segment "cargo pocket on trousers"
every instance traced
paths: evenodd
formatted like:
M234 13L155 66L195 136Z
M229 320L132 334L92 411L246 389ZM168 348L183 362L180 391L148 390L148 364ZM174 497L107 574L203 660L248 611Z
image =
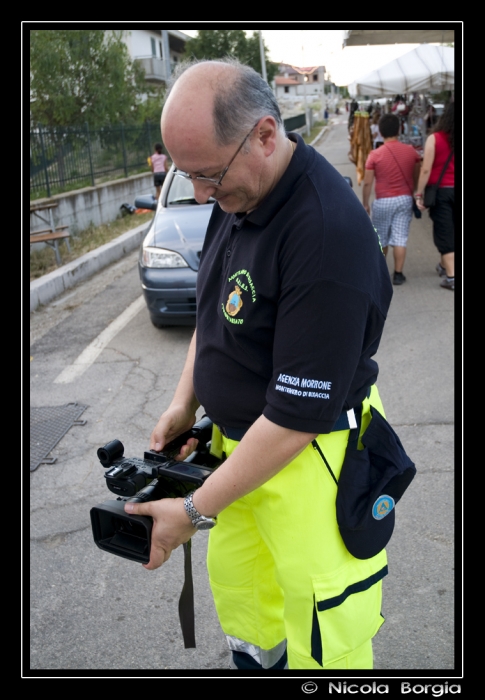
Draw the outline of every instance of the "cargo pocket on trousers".
M311 643L311 655L324 669L326 664L332 663L349 654L374 636L384 621L381 611L382 595L382 579L388 573L385 550L372 559L364 561L353 559L332 575L313 579L314 598Z

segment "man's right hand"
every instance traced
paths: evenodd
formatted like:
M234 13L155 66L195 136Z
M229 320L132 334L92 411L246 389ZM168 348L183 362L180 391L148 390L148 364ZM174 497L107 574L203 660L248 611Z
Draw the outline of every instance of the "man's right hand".
M196 415L191 411L176 407L170 407L161 416L152 433L150 441L150 449L158 452L162 451L164 447L182 433L191 429L196 421ZM194 438L190 438L186 444L181 447L179 453L175 458L177 461L184 461L197 447L199 441Z

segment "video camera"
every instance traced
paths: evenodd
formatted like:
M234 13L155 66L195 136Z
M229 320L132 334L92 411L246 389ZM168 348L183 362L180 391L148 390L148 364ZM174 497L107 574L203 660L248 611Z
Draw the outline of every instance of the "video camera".
M166 446L162 452L145 451L144 458L124 458L124 445L116 438L96 451L102 466L106 469L105 476L107 488L119 497L106 501L92 508L90 512L93 536L97 546L107 552L141 563L148 563L150 558L152 517L126 514L123 507L126 502L144 502L166 498L182 497L203 484L219 464L219 460L210 453L210 442L212 434L212 421L206 416ZM190 437L199 440L197 449L186 462L173 459Z

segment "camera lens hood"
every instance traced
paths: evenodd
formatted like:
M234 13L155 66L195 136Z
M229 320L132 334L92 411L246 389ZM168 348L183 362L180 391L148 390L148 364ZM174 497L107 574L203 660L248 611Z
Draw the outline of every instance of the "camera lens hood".
M93 536L96 545L104 551L144 564L148 563L150 558L151 534L153 522L152 518L146 516L132 515L125 513L124 508L125 500L108 500L92 508L90 512Z

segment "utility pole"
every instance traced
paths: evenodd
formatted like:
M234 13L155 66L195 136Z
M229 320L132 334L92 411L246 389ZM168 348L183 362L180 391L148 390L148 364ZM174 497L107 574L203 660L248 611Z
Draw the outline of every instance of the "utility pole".
M324 120L325 116L325 71L326 69L324 65L323 67L322 80L322 121Z
M259 30L259 37L260 51L261 59L262 71L262 75L263 79L267 82L267 78L266 65L265 59L264 44L261 30Z
M305 116L306 132L307 136L310 136L310 132L309 115L307 104L307 93L306 88L308 80L308 76L306 74L303 79L304 97L305 112Z
M162 57L164 62L165 76L165 80L167 86L171 75L171 67L170 56L168 30L161 30L162 40Z

